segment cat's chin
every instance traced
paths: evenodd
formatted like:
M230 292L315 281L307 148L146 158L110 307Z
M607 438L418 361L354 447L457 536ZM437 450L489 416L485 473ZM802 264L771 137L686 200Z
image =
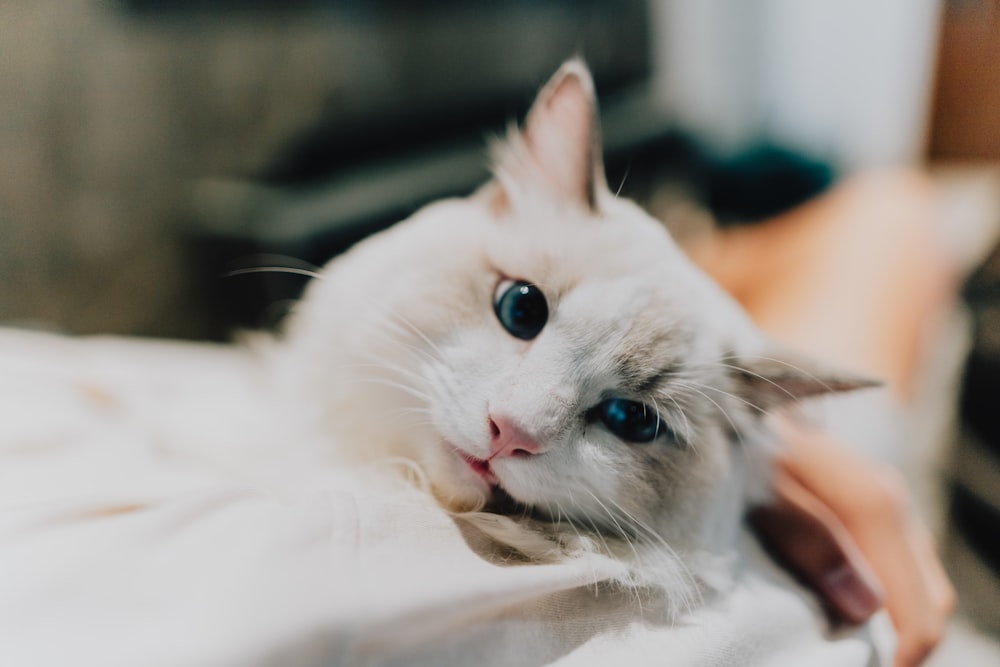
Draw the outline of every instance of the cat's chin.
M444 509L454 513L461 513L481 511L487 506L490 500L490 493L481 490L446 482L433 482L431 488L435 497Z
M457 513L478 511L484 509L490 501L496 481L475 470L463 454L451 444L444 441L443 446L423 453L424 466L429 478L431 489L436 499L446 510Z

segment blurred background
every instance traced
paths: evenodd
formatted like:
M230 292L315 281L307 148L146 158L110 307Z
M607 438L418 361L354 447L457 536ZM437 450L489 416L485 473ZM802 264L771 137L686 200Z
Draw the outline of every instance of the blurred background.
M106 332L196 338L225 338L234 326L273 324L301 284L285 275L219 277L235 266L261 264L258 253L287 255L316 264L362 235L441 195L466 193L485 178L484 139L521 115L538 87L566 56L580 52L595 70L603 107L610 180L636 197L652 182L674 182L725 220L747 220L773 213L815 193L843 173L864 167L1000 155L996 3L988 0L846 0L835 3L757 0L7 0L0 4L0 280L0 319L85 333Z
M1000 219L1000 0L237 0L3 0L0 17L0 322L83 334L108 333L220 340L237 328L275 325L305 285L302 275L244 272L264 265L308 269L436 197L467 193L487 176L484 141L523 114L538 87L568 55L582 54L593 68L601 97L609 183L658 210L691 201L721 224L751 224L812 197L851 172L891 165L925 169L937 183L950 239L977 268L965 291L972 323L970 360L962 387L963 438L950 468L952 525L959 527L951 563L971 575L962 601L984 627L1000 628L1000 589L989 578L1000 569L1000 433L995 407L1000 391L1000 254L992 251Z

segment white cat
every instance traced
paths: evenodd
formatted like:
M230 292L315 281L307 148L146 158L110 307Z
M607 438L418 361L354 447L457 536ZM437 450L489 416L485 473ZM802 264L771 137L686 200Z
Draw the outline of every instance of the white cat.
M468 198L437 202L332 262L308 290L288 328L283 344L288 382L344 456L356 462L400 457L416 462L440 503L454 512L496 511L518 516L528 532L503 538L531 557L530 533L543 533L562 545L569 536L598 535L605 548L628 554L638 544L684 556L723 551L737 529L747 493L766 493L768 451L775 441L762 427L765 410L812 395L863 386L863 381L834 375L783 355L757 331L739 307L686 259L662 226L630 202L613 196L604 181L593 83L583 63L570 60L542 90L523 126L494 148L495 179Z
M769 451L774 445L763 411L799 398L865 385L777 352L734 303L688 261L659 223L609 192L602 175L593 85L583 64L567 62L542 91L521 131L514 130L495 152L495 179L468 198L439 202L334 260L314 281L282 335L256 348L107 339L83 340L0 329L0 665L437 665L662 664L667 654L672 664L871 664L868 629L832 638L822 615L739 529L746 499L767 493ZM698 595L720 583L733 581L726 595Z

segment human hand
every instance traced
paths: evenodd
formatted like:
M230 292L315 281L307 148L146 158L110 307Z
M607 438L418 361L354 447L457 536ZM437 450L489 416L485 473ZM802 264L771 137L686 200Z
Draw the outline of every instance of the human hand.
M955 593L937 557L931 535L911 510L904 483L894 471L879 467L823 435L778 419L779 429L788 447L777 460L774 484L775 503L751 510L750 519L764 543L775 557L822 597L837 618L856 624L867 619L884 604L896 629L898 640L895 667L913 667L921 663L941 640L955 603Z

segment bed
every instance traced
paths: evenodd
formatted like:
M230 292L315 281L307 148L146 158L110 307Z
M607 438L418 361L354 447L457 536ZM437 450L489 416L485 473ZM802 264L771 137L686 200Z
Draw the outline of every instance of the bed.
M383 488L375 475L349 474L325 463L322 445L292 427L279 397L270 390L262 358L249 347L107 338L81 339L10 329L0 331L0 406L0 664L9 665L559 665L626 664L858 666L888 664L893 635L884 614L858 628L833 628L815 600L766 559L752 537L744 534L729 564L734 578L724 594L707 597L697 611L671 622L657 596L612 585L621 565L598 556L531 566L508 556L485 557L474 532L442 511L423 492Z

